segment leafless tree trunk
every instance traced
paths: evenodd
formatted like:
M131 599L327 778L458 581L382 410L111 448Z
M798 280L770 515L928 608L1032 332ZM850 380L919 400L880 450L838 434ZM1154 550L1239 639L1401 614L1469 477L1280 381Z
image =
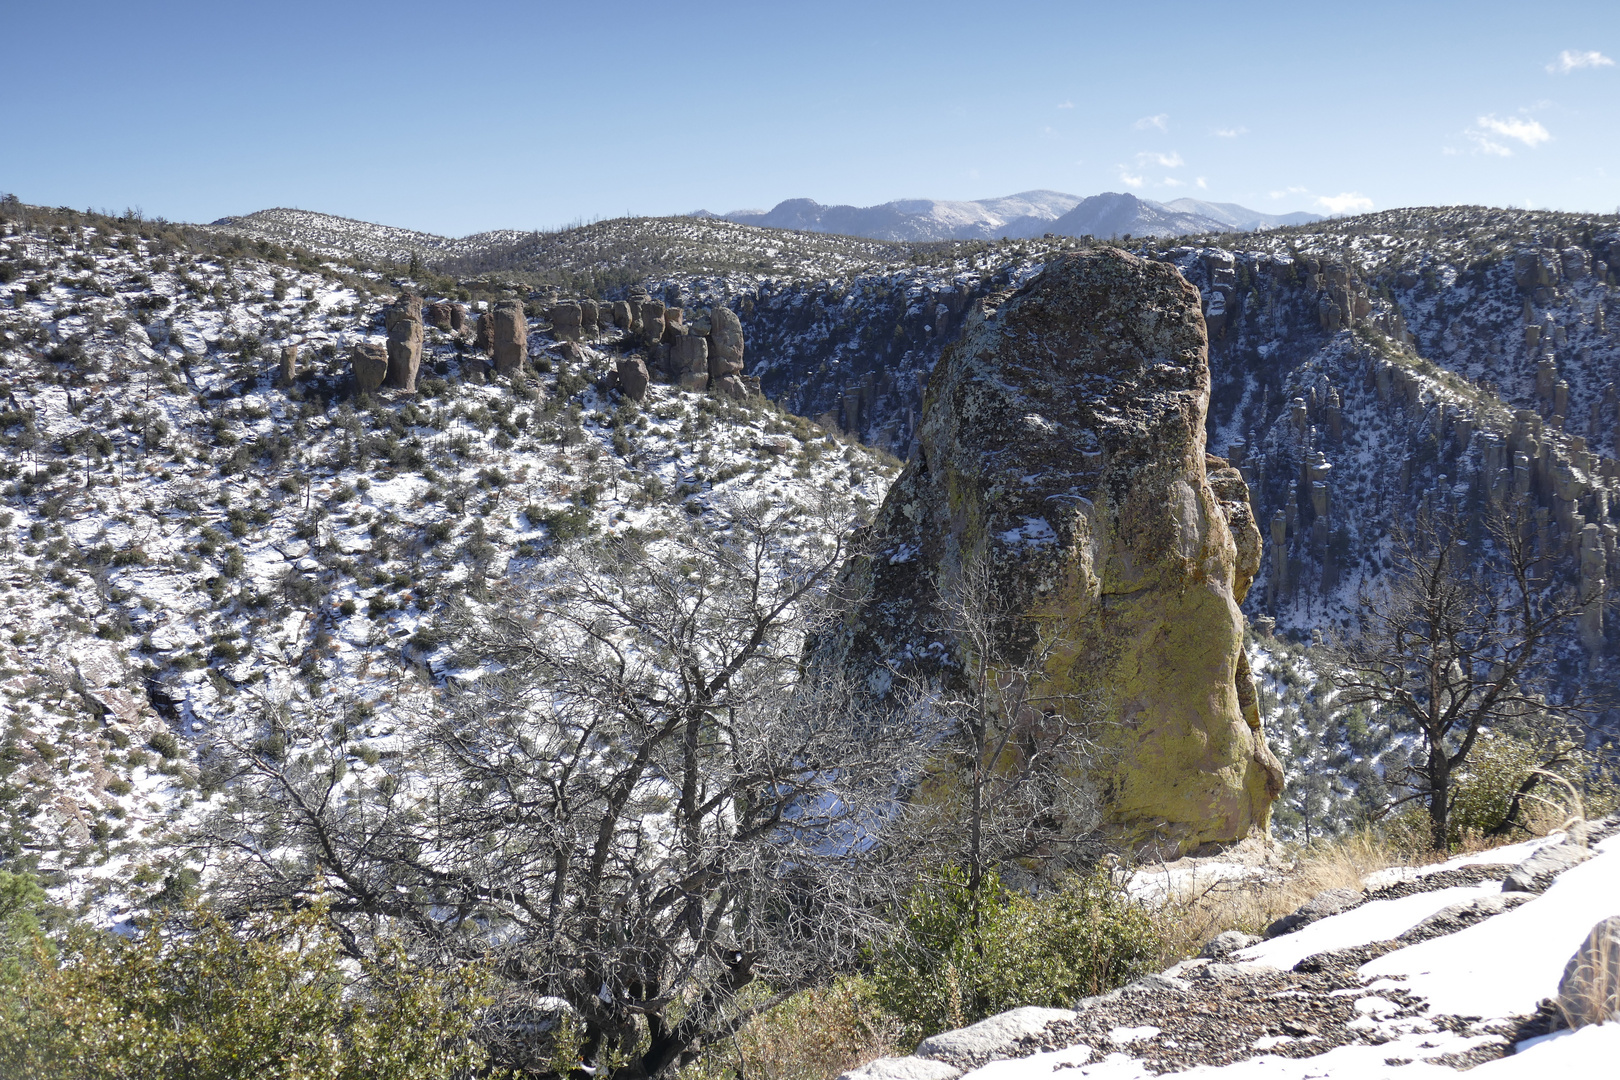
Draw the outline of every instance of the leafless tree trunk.
M913 682L909 697L922 727L943 732L940 760L946 765L916 795L909 810L915 840L964 867L975 923L980 915L977 903L985 877L1016 861L1041 863L1068 853L1070 844L1095 829L1101 805L1090 779L1099 749L1091 735L1097 710L1092 700L1051 687L1045 667L1063 643L1013 607L984 562L971 564L941 591L942 632L954 640L961 667L945 679Z
M1361 595L1359 633L1332 653L1333 679L1346 704L1367 703L1392 722L1410 725L1423 741L1423 758L1395 780L1411 792L1395 803L1421 798L1426 804L1432 844L1439 850L1447 847L1455 776L1467 760L1482 732L1503 723L1537 715L1544 724L1579 725L1594 705L1587 692L1558 675L1559 648L1587 604L1606 601L1541 579L1545 560L1536 553L1522 502L1488 518L1482 539L1470 542L1466 523L1450 513L1426 512L1395 532L1395 573L1385 593Z
M212 830L216 849L232 862L223 899L240 907L307 902L315 878L356 950L377 920L410 929L419 952L452 961L488 957L514 992L563 998L579 1020L584 1063L615 1077L657 1077L782 996L854 964L888 900L907 887L901 849L886 842L897 792L911 785L936 739L912 715L853 715L850 695L832 675L801 672L803 640L846 553L847 520L809 521L810 507L731 506L722 523L643 544L618 539L574 548L542 577L498 584L487 604L460 608L450 625L465 661L484 670L470 687L445 693L443 707L378 786L344 776L340 726L305 760L246 755L251 794Z

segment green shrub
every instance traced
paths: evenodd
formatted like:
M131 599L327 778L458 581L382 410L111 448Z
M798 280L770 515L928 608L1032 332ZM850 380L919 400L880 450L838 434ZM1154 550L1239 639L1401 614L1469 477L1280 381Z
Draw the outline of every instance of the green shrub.
M965 875L953 867L936 882L916 889L907 903L895 941L874 956L872 980L878 1002L901 1022L909 1039L920 1039L1020 1006L1072 1007L1079 998L1102 993L1150 971L1159 950L1158 934L1148 911L1131 902L1105 872L1065 879L1058 891L1034 898L1008 889L992 876L980 887L977 926Z
M124 1077L258 1078L276 1080L319 1076L340 1080L439 1080L475 1074L487 1059L471 1037L475 1017L486 1003L480 970L471 968L449 975L420 970L395 947L362 964L358 979L344 970L338 938L319 908L255 920L237 933L219 918L190 909L182 931L165 935L155 928L131 942L109 935L79 934L66 963L35 966L0 980L0 1074L15 1080L112 1080Z
M564 509L547 511L541 515L540 522L546 526L552 542L564 542L587 534L592 531L590 510L588 506L571 506Z

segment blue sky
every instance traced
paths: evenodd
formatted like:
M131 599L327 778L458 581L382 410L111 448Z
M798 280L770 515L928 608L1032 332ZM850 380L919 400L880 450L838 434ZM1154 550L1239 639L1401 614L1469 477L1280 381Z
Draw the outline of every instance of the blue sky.
M272 206L294 206L454 235L486 229L548 227L608 216L767 207L790 196L863 205L904 197L974 199L1045 187L1081 195L1123 190L1163 201L1187 195L1277 212L1470 203L1616 212L1620 196L1620 3L1041 3L589 4L79 3L0 0L4 130L0 138L0 188L33 203L124 209L196 222Z

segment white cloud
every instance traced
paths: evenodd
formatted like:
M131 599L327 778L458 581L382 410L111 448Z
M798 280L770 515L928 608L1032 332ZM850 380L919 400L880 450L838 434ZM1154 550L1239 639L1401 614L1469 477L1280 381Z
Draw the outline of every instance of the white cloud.
M1195 181L1196 186L1201 189L1207 189L1206 177L1197 177Z
M1546 66L1547 72L1557 74L1568 74L1578 69L1616 66L1614 60L1595 50L1585 51L1563 50L1555 61Z
M1235 138L1247 133L1248 129L1243 126L1236 126L1238 127L1218 128L1212 133L1218 137L1227 138Z
M1132 174L1121 166L1119 174L1119 179L1121 183L1128 187L1139 188L1145 186L1145 178L1140 174Z
M1333 196L1319 196L1314 200L1316 205L1333 214L1344 214L1359 211L1371 210L1374 204L1372 200L1359 193L1348 192Z
M1161 186L1169 187L1173 188L1185 186L1185 182L1172 177L1166 176L1161 183Z
M1550 133L1537 121L1515 117L1500 119L1492 115L1479 117L1476 122L1480 128L1508 138L1515 139L1532 148L1540 143L1551 139Z
M1072 109L1075 107L1073 102L1067 100L1055 106L1059 109Z
M1287 197L1293 195L1305 193L1308 189L1301 186L1290 186L1283 189L1272 191L1268 193L1268 197L1273 200Z
M1167 132L1168 126L1168 114L1162 113L1151 116L1141 118L1134 122L1134 127L1138 130L1145 130L1152 128Z
M1475 153L1506 157L1513 155L1513 150L1501 140L1506 139L1515 140L1530 148L1553 138L1538 121L1517 117L1500 118L1491 114L1478 117L1475 126L1464 131L1464 135L1475 144Z
M1139 165L1153 163L1166 168L1182 167L1185 163L1178 152L1172 151L1168 153L1148 152L1141 152L1136 155L1136 159Z

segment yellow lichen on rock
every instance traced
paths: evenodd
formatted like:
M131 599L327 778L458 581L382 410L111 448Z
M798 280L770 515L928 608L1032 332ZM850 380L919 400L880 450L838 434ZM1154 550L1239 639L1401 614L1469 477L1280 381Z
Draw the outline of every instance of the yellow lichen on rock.
M1204 424L1208 398L1207 342L1197 293L1174 268L1113 250L1062 256L1017 292L987 301L937 367L924 404L917 454L897 480L874 524L872 550L846 567L846 582L867 594L839 632L817 643L821 661L843 663L880 696L906 670L947 681L961 665L960 645L942 637L940 599L969 567L986 560L998 593L1015 599L1020 625L1006 629L1012 640L1040 637L1058 644L1045 655L1043 694L1095 703L1094 736L1102 749L1091 766L1102 803L1102 831L1117 842L1172 855L1266 831L1282 771L1264 743L1243 644L1241 601L1259 565L1260 541L1240 473L1205 455Z

